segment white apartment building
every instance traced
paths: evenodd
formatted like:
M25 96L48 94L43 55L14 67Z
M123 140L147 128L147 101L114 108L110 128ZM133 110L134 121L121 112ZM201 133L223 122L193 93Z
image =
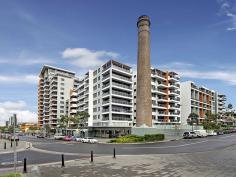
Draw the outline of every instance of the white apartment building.
M180 103L181 107L181 119L182 124L186 125L187 124L187 120L190 113L195 113L199 115L199 123L203 123L201 122L206 118L206 114L209 113L218 113L217 110L217 93L214 91L202 86L199 87L194 84L195 83L191 81L188 81L181 83L181 99Z
M181 123L180 116L180 78L178 74L174 72L162 71L158 69L151 68L151 81L152 91L151 89L152 97L152 119L153 127L155 127L155 125L168 125L166 124L172 125L179 124ZM134 76L134 88L133 86L134 92L134 125L136 121L136 85L137 79L135 74Z
M220 94L218 94L217 97L217 110L218 114L221 114L226 112L226 99L227 101L226 95Z
M44 65L41 71L39 76L38 93L38 125L41 127L48 124L52 128L56 128L58 121L58 119L60 119L62 115L66 115L66 100L70 99L70 92L73 88L75 84L75 73L70 71L65 70L60 68L52 67L53 66Z
M80 112L89 112L87 113L91 116L88 119L87 126L92 126L93 124L93 71L91 70L86 73L84 78L80 81L77 89L76 90L78 103L77 101L77 111Z

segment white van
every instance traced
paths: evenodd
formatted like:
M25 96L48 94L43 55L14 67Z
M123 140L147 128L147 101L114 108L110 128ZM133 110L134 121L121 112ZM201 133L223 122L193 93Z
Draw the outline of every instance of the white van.
M194 131L197 135L199 137L207 137L208 134L207 134L206 130L194 130Z

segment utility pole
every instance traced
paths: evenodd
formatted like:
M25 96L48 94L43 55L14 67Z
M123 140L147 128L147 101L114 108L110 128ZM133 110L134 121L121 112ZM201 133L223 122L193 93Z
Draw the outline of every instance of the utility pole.
M16 177L16 171L17 159L16 146L15 133L16 119L16 114L14 114L13 117L13 137L14 143L13 147L14 151L14 171Z

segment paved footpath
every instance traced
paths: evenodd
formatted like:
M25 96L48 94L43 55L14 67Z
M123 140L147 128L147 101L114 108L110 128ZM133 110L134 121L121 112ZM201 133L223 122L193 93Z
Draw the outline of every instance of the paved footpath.
M12 144L12 148L11 145L11 141L3 139L0 139L0 154L11 153L13 152L13 142ZM17 145L16 148L17 151L24 150L26 149L28 144L24 141L19 141L18 143L18 147ZM6 141L6 149L4 149L4 144Z
M95 162L91 163L89 158L77 160L73 160L65 163L66 167L62 168L60 163L35 166L28 167L28 173L23 175L25 177L94 177L109 177L111 176L118 177L122 176L127 177L175 177L236 177L236 146L232 146L222 150L218 150L206 152L175 154L167 154L145 155L121 155L114 159L110 156L100 157L94 157L94 161Z

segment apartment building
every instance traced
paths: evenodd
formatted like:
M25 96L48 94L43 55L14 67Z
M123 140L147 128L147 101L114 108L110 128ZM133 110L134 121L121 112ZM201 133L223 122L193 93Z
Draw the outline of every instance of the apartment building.
M181 83L181 99L180 103L181 107L181 119L182 124L187 124L187 120L190 113L195 113L199 115L199 123L202 123L205 118L207 113L217 113L217 93L214 91L202 86L196 86L194 82L190 81L186 81L186 82Z
M90 116L88 120L89 131L94 133L93 136L104 136L113 134L125 134L128 130L129 132L132 125L133 114L132 101L132 74L131 67L113 60L111 60L96 69L85 74L85 76L80 82L77 89L77 111L84 111L88 112Z
M217 113L220 114L224 113L226 110L226 99L227 101L226 95L220 94L218 94L217 97Z
M87 113L91 116L88 119L87 126L92 126L93 124L93 71L91 70L86 73L84 78L80 81L77 90L77 101L78 99L77 106L77 111L80 112L89 112Z
M68 106L66 101L70 99L70 94L74 87L78 81L75 77L75 73L70 71L65 70L60 68L52 67L53 66L44 65L41 71L39 76L38 93L38 125L41 127L48 124L51 128L56 128L58 121L58 119L60 119L62 115L66 115L67 114L66 109L67 105Z
M181 123L180 116L180 78L178 74L174 72L162 71L158 69L151 68L151 79L152 107L152 119L153 127L155 127L155 125L174 125L179 124ZM136 85L137 79L135 74L134 77L134 88L133 86L134 92L134 125L136 122Z

